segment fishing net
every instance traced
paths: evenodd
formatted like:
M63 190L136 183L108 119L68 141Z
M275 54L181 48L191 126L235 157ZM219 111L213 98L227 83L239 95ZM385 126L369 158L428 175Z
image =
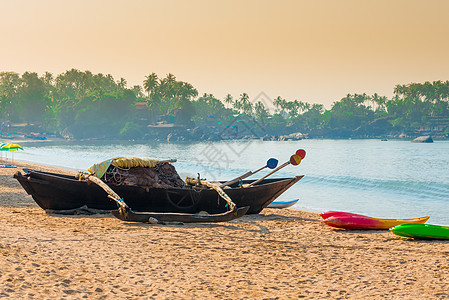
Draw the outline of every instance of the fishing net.
M147 189L152 188L163 188L184 187L184 182L180 177L175 168L172 164L166 162L157 164L153 167L133 167L126 169L115 166L111 164L101 179L107 183L119 185L136 185Z

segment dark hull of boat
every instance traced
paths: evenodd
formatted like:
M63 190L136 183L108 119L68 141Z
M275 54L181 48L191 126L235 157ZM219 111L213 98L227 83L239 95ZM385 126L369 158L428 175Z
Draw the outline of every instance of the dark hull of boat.
M24 176L18 171L14 176L20 183L27 193L31 195L38 205L45 210L70 210L85 206L92 209L107 210L117 209L116 202L108 198L106 192L97 185L83 180L77 180L73 176L29 170ZM165 189L159 188L145 189L139 186L117 185L110 186L126 203L135 212L159 212L194 213L205 211L212 214L227 212L226 202L220 198L216 191L210 189L176 188ZM266 207L286 190L302 178L304 176L297 176L292 178L266 179L253 187L243 188L233 186L224 190L238 207L249 206L248 214L256 214ZM253 180L247 180L243 183L249 183Z

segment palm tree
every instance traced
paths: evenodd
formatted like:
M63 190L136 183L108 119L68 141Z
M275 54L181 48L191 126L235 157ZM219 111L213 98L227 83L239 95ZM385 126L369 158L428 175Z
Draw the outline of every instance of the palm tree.
M181 87L179 93L179 95L185 99L192 100L192 98L197 97L198 95L198 91L189 83L185 82L181 82Z
M264 121L264 119L268 116L268 112L265 107L263 103L260 101L258 101L254 106L254 111L255 115L258 120Z
M49 86L53 84L54 80L54 78L53 74L49 72L45 72L45 73L41 78L41 79L45 84L49 85Z
M377 93L374 93L373 96L370 97L370 101L372 104L372 109L373 111L377 111L379 109L379 105L377 104L379 100L380 97L379 96ZM374 106L377 105L377 107Z
M402 95L404 95L404 90L405 92L406 86L404 85L396 85L394 88L394 95L398 96L398 97Z
M295 100L291 102L287 102L290 104L288 104L289 112L288 112L290 117L295 118L297 116L298 116L301 106L302 106L298 100Z
M385 107L387 99L388 98L384 96L380 96L376 93L372 96L371 100L372 98L373 103L377 104L375 105L377 106L375 111L385 111Z
M144 96L142 86L138 85L134 85L131 89L133 91L137 98L142 98Z
M307 102L303 102L303 112L306 112L310 110L311 108L311 104Z
M16 104L14 103L16 99L18 90L21 84L20 74L13 72L0 72L0 117L5 116L3 117L9 118L10 113L14 108Z
M165 78L167 83L172 83L176 82L176 78L172 73L168 73L170 74L167 74L166 78Z
M248 115L252 115L253 106L251 102L250 103L248 94L244 93L240 95L239 104L240 102L240 108L244 113Z
M224 102L229 105L230 105L231 107L234 102L233 98L231 94L227 94L224 99Z
M145 77L146 78L143 83L144 90L148 93L148 95L149 97L151 93L153 93L156 88L157 87L158 87L160 83L158 77L155 73L151 73L151 74Z
M273 104L277 109L281 108L282 102L286 100L282 99L279 95L278 97L274 99Z
M117 84L120 89L125 89L127 85L127 81L123 78L119 78L121 79L118 82L117 80Z

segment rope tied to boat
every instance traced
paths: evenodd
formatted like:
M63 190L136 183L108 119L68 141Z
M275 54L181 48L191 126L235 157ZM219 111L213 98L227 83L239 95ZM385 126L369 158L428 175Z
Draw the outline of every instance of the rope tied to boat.
M76 178L80 180L86 180L98 185L107 193L109 198L115 201L118 205L119 213L127 218L130 208L119 195L112 190L107 184L93 174L85 172L78 172ZM210 188L216 191L220 197L224 199L229 207L229 211L237 213L237 206L232 200L223 190L218 184L209 182L203 179L200 179L198 175L198 179L187 177L185 182L190 185L205 186Z
M185 183L188 185L198 186L202 186L203 185L212 189L216 191L220 197L224 199L227 203L226 207L227 206L229 206L230 210L236 212L237 205L236 207L236 205L232 200L223 190L219 185L218 183L212 183L207 181L203 179L198 179L190 177L186 177Z
M122 198L116 193L105 183L100 179L98 178L93 174L88 173L84 172L79 172L76 176L77 179L82 180L86 180L98 185L99 186L108 194L108 198L112 199L113 200L117 203L119 212L126 217L127 217L128 213L130 210L129 206L125 203L123 198Z

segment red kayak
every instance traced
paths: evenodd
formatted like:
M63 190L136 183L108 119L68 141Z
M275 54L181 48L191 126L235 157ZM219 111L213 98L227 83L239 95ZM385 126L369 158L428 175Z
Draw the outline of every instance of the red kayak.
M388 229L395 226L402 224L413 223L425 223L429 218L428 216L424 217L408 219L386 219L374 218L366 216L354 214L342 214L338 215L339 214L326 218L323 222L328 225L332 227L347 229Z
M320 215L323 219L327 219L327 218L335 216L357 216L370 218L372 218L364 215L347 212L339 211L328 211L326 212L320 213Z

